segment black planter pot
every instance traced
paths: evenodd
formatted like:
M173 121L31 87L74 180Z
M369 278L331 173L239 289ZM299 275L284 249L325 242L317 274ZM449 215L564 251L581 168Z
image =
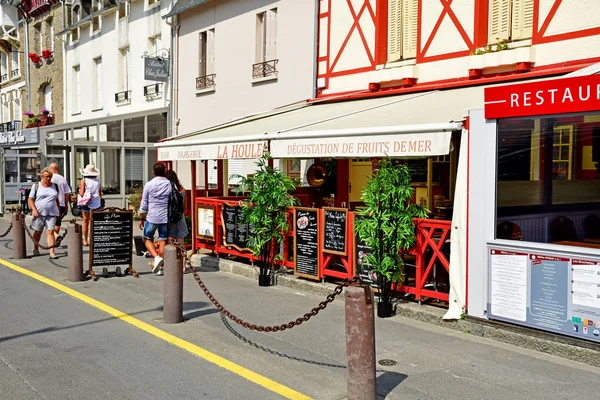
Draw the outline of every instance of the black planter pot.
M265 287L271 285L271 276L270 274L268 275L260 275L258 276L258 280L259 286Z
M392 303L381 302L377 302L377 316L380 318L387 318L392 316L393 306L392 308Z

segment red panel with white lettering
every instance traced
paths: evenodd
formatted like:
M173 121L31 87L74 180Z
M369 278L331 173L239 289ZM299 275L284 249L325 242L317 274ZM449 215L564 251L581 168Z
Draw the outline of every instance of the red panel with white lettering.
M529 83L486 88L484 93L485 111L485 119L491 119L524 116L529 116L594 111L600 110L600 75L590 75L588 76L558 79Z

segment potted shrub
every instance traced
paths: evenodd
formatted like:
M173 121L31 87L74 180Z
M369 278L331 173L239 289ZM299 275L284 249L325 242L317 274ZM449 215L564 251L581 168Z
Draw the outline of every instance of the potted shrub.
M46 60L51 59L53 56L53 52L51 50L45 49L46 50L42 50L42 58Z
M389 158L379 161L378 168L368 182L363 192L362 199L365 204L365 208L359 209L357 213L360 217L355 220L355 230L361 238L372 249L364 261L369 266L374 274L379 291L377 313L378 317L389 317L392 313L392 294L393 285L403 285L405 276L401 251L410 249L414 246L416 237L413 218L426 218L428 211L425 207L412 203L413 189L410 184L411 180L410 173L406 165L398 164Z
M37 64L38 64L42 61L41 60L40 56L35 53L31 52L33 53L29 53L28 56L32 62L32 63Z
M274 263L282 257L279 250L285 234L289 229L288 218L288 208L299 204L299 200L291 195L298 185L294 180L283 173L276 168L269 166L270 155L266 153L257 161L258 170L252 175L247 177L237 176L241 180L238 192L242 192L248 196L247 201L241 203L244 222L251 225L251 235L250 247L254 255L258 257L259 275L259 286L270 286Z

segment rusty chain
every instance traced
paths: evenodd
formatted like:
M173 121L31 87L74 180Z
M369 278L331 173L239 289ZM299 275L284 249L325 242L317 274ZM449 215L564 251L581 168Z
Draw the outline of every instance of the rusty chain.
M29 237L33 242L35 246L39 247L45 250L49 250L51 249L60 247L62 241L66 236L69 230L65 230L63 234L56 237L55 244L52 246L45 246L41 244L35 240L33 235L30 231L26 224L25 215L19 212L18 218L23 226L26 232Z
M231 320L247 329L260 332L277 332L292 328L301 324L316 315L325 308L342 292L344 288L357 280L347 280L343 283L338 285L328 296L309 312L298 318L285 324L269 326L264 326L251 324L239 318L223 307L220 303L212 294L205 285L193 267L185 249L180 243L174 242L175 247L178 248L180 254L184 260L186 268L190 270L198 284L208 298L219 310L222 313Z
M0 238L6 237L11 230L13 226L12 220L12 218L8 228L7 229L3 234L0 234ZM11 208L10 212L12 215L15 211L15 209L13 208Z

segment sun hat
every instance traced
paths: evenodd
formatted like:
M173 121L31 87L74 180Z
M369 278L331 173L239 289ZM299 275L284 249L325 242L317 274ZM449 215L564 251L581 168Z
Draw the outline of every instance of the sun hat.
M87 176L94 177L99 175L99 172L93 164L89 164L84 168L86 169L80 169L80 173L84 176Z

